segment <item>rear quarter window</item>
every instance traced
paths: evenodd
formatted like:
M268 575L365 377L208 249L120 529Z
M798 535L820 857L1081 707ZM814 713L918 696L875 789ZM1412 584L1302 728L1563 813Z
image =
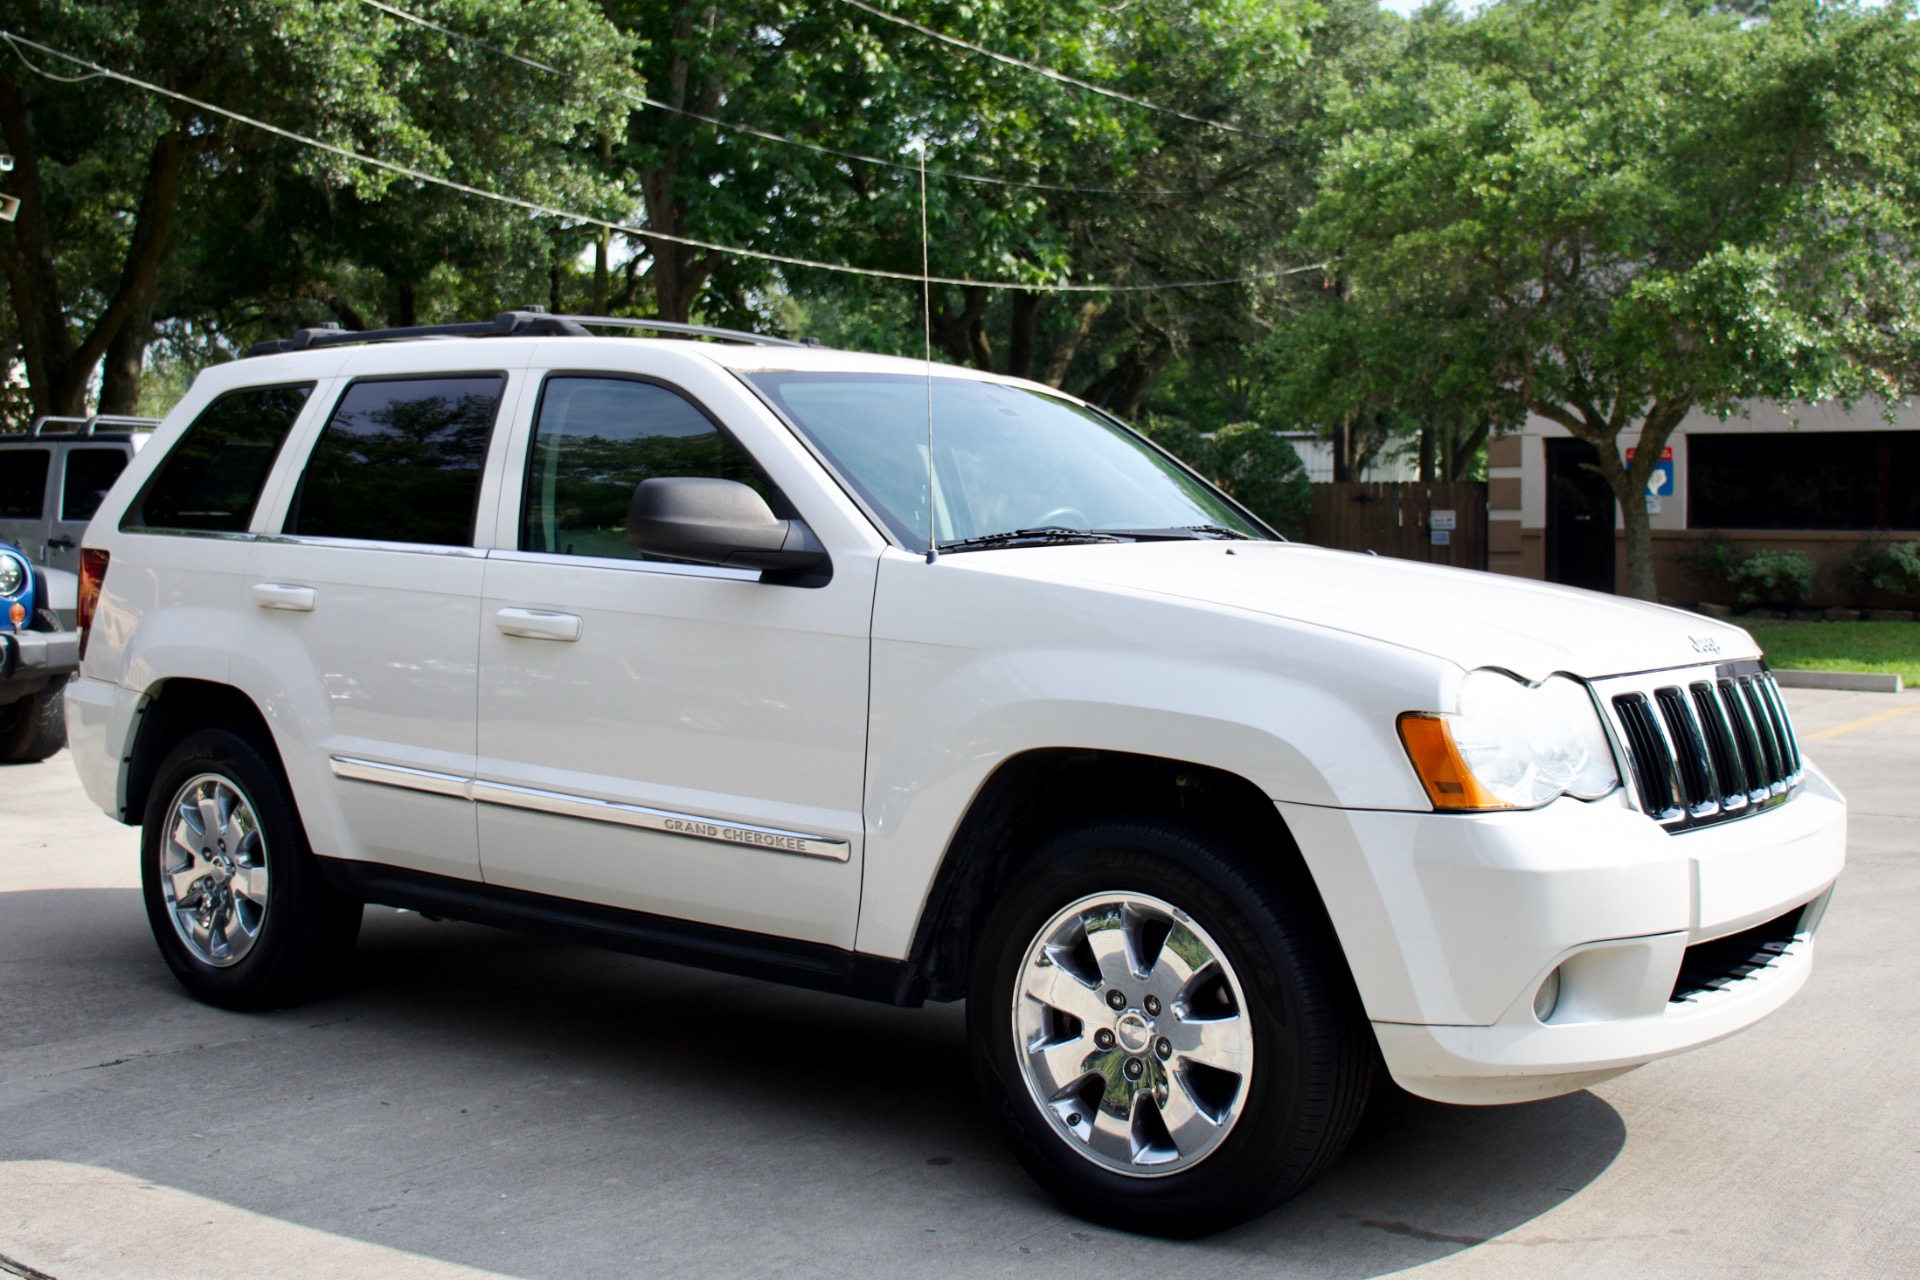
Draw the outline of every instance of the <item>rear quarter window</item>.
M43 512L51 450L43 448L7 448L0 451L0 519L39 519Z
M218 398L193 421L158 469L122 527L189 531L244 532L248 527L277 454L314 385L309 383L232 391Z

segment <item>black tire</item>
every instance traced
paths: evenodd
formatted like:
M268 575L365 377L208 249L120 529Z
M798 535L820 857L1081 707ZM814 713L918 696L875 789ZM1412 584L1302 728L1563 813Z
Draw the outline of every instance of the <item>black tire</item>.
M167 965L192 996L215 1006L242 1011L292 1006L324 993L339 980L359 932L363 903L328 886L309 847L298 812L277 766L246 738L226 729L205 729L189 735L171 750L153 782L144 816L141 846L143 892L151 929ZM210 860L199 883L219 882L212 890L171 892L163 859L180 857L170 837L185 789L200 779L200 792L224 795L223 784L249 809L255 821L233 825L249 833L245 851L228 860L234 865L265 867L266 886L257 912L229 887L230 866L216 876ZM208 946L190 939L188 917L200 914L184 904L216 900L224 887L230 915L212 909L206 918L228 921L233 935L245 939L245 948ZM251 916L254 934L232 924L235 915ZM207 841L217 860L226 846ZM197 860L181 872L181 878L196 874Z
M1142 821L1083 825L1050 841L1001 897L978 938L969 990L968 1025L976 1076L988 1109L1001 1122L1015 1154L1039 1184L1076 1213L1102 1224L1142 1233L1188 1237L1223 1229L1262 1214L1304 1188L1342 1152L1361 1118L1372 1084L1378 1054L1336 941L1305 872L1280 849L1244 856L1216 837L1177 825ZM1071 1128L1083 1118L1055 1092L1049 1112L1029 1086L1024 1045L1015 1028L1019 984L1054 961L1027 968L1031 948L1088 900L1110 896L1155 899L1183 914L1206 938L1232 980L1253 1065L1228 1095L1238 1112L1190 1155L1165 1156L1174 1172L1116 1171L1092 1154L1088 1136ZM1191 1063L1159 1041L1135 1051L1112 1037L1138 1034L1141 1012L1130 1009L1111 1030L1068 1017L1059 1035L1072 1042L1066 1061L1099 1044L1081 1069L1103 1063L1080 1091L1095 1110L1108 1108L1116 1053L1140 1053L1124 1070L1144 1069L1152 1084L1156 1053L1167 1065L1158 1077L1164 1090L1196 1077ZM1146 1011L1176 1034L1193 1031L1158 1002Z
M0 709L0 763L30 763L46 760L66 746L66 728L64 710L65 677L60 677L43 690L26 696Z

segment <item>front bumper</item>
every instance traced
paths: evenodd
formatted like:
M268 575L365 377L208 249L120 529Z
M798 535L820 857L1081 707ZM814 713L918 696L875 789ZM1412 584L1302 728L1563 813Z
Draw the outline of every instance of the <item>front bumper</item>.
M1582 1088L1649 1061L1713 1042L1751 1025L1785 1003L1807 980L1821 910L1844 861L1845 802L1822 774L1809 766L1805 782L1788 803L1744 819L1674 835L1616 798L1591 804L1565 799L1533 812L1474 815L1391 813L1279 805L1321 889L1392 1076L1410 1092L1450 1103L1498 1103L1545 1097ZM1671 1000L1688 948L1772 922L1792 936L1763 969L1692 1000ZM1545 1022L1535 1015L1535 995L1557 972L1562 995Z
M24 631L16 633L0 632L0 703L10 702L16 697L44 688L54 680L75 672L79 664L78 633Z

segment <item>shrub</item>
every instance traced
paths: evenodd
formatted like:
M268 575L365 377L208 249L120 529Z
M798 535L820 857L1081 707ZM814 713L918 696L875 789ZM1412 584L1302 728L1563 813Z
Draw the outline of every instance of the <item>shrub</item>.
M1219 432L1213 441L1211 473L1215 483L1288 538L1303 534L1312 506L1311 489L1305 466L1291 443L1266 426L1251 422L1234 424Z
M1840 568L1840 577L1858 603L1875 592L1905 598L1920 596L1920 541L1889 544L1870 541L1856 550Z
M1711 586L1732 585L1744 559L1744 555L1723 536L1715 535L1705 542L1697 544L1693 549L1673 557L1674 562L1700 583Z
M1731 588L1740 604L1778 606L1806 601L1813 593L1814 567L1808 557L1800 552L1761 547L1746 552L1718 534L1695 549L1674 557L1675 561L1700 583Z
M1134 427L1144 435L1198 471L1285 536L1296 539L1304 534L1313 501L1305 465L1291 443L1270 429L1253 422L1234 423L1208 438L1181 419L1146 414Z
M1733 582L1739 587L1738 598L1741 603L1753 605L1780 605L1806 601L1813 593L1814 568L1808 557L1801 552L1760 547L1748 554L1731 575Z

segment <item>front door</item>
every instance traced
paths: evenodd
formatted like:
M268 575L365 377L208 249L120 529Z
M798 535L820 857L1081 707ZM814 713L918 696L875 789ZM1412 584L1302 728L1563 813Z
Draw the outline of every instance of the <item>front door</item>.
M480 636L479 755L475 785L483 869L487 883L755 932L851 948L859 898L869 630L875 570L872 558L837 559L828 580L809 584L763 581L761 573L643 558L626 544L624 522L633 487L648 476L703 475L749 482L783 515L785 502L699 404L657 380L602 374L553 374L544 383L534 421L516 541L488 558Z
M1605 478L1597 472L1598 454L1591 444L1571 439L1546 441L1547 485L1546 567L1548 581L1610 593L1615 590L1615 523L1616 500Z

